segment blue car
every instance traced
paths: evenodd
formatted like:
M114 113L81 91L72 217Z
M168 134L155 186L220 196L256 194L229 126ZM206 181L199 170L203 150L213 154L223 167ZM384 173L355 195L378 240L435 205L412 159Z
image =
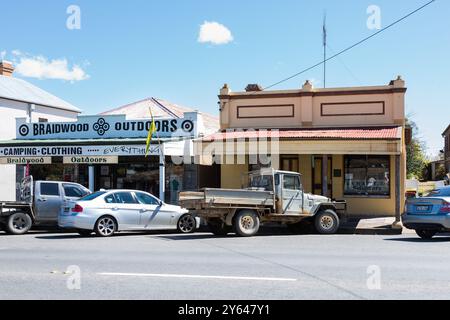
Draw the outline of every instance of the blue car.
M450 186L449 186L434 190L424 197L408 199L406 205L406 212L402 218L404 226L409 229L415 230L418 235L423 239L431 239L438 233L450 232Z

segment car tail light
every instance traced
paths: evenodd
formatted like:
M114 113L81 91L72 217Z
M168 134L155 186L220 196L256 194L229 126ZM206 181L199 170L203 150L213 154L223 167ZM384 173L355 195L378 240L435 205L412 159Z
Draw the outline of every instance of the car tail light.
M450 214L450 203L446 202L444 202L443 205L440 210L440 213L445 213Z
M83 207L81 207L81 206L77 204L73 209L72 207L72 212L75 213L82 213L83 211Z

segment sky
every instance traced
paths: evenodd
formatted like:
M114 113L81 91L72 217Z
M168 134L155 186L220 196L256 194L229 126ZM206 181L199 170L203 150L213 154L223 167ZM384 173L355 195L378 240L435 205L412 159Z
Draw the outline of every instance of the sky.
M373 11L367 13L370 6L379 8L380 26L384 27L422 5L429 0L351 0L347 1L323 0L308 1L298 0L227 0L173 0L169 1L135 0L122 1L90 0L19 0L11 1L1 0L0 39L0 58L15 62L17 68L15 76L22 78L48 91L82 109L87 114L95 114L149 97L155 97L218 115L217 94L225 82L235 91L242 91L248 83L258 83L266 87L322 60L322 28L324 12L327 16L329 54L333 54L378 31L368 27L368 20L372 21ZM408 90L406 98L407 113L418 124L420 137L426 141L430 155L436 155L443 147L442 133L450 123L447 98L450 88L448 77L450 73L450 0L436 0L432 5L354 49L328 63L327 87L383 85L400 75L406 80ZM318 87L323 87L322 67L318 67L272 89L299 89L308 78Z

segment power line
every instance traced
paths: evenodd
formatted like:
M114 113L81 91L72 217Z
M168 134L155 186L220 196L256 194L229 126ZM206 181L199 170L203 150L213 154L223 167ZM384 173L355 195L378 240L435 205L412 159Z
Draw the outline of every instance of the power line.
M417 9L411 12L399 19L369 36L346 48L324 60L295 74L264 88L264 90L269 89L294 78L315 68L333 59L354 48L385 31L396 25L406 19L425 8L437 0L432 0Z
M348 66L343 59L339 56L338 55L338 60L343 66L347 71L353 78L357 83L361 85L362 83L362 82ZM328 43L327 46L334 55L335 53L335 52L333 48Z

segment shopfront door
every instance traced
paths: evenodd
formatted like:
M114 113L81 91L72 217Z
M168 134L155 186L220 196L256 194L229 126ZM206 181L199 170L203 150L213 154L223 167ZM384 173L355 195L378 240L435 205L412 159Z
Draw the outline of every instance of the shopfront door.
M313 162L314 166L312 170L313 174L312 173L313 185L313 193L317 195L322 195L327 197L332 198L332 157L328 157L327 173L328 189L327 194L323 194L323 182L324 178L323 173L323 156L317 156L313 158Z

